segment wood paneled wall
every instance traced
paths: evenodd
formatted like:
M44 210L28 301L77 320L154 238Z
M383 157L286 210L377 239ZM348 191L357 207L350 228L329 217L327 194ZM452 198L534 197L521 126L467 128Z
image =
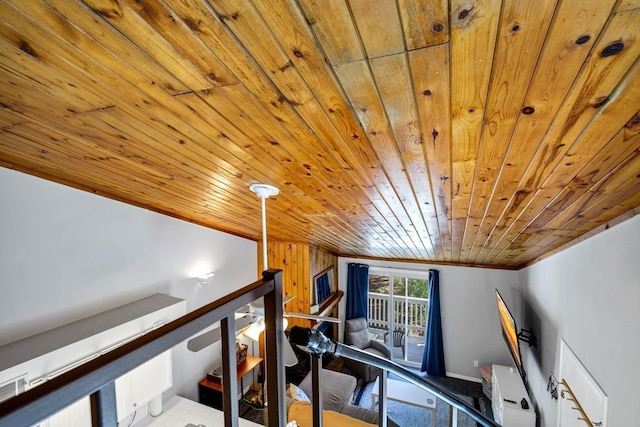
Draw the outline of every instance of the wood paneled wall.
M315 295L312 284L314 276L333 265L334 269L333 283L337 284L337 255L321 247L307 243L297 242L282 242L276 241L267 243L268 268L282 269L283 273L283 297L294 296L292 300L285 305L285 311L303 313L309 313L311 305L315 304ZM258 242L258 269L259 277L263 270L262 243ZM310 327L308 320L289 318L289 327L295 325Z

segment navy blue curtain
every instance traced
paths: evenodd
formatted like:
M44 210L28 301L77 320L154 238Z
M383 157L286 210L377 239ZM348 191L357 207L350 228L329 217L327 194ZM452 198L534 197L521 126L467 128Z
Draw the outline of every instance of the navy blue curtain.
M444 355L439 292L439 271L435 270L429 270L429 304L423 356L421 371L425 372L429 375L438 376L445 376L446 374Z
M365 264L349 263L348 266L347 289L346 308L345 320L362 317L368 320L368 276L369 266Z

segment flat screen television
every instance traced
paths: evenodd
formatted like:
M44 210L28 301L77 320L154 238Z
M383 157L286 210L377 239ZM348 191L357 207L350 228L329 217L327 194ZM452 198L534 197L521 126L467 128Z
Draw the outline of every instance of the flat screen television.
M522 364L522 360L518 338L518 332L515 320L497 289L496 290L496 295L498 312L503 336L518 371L524 381L527 378Z

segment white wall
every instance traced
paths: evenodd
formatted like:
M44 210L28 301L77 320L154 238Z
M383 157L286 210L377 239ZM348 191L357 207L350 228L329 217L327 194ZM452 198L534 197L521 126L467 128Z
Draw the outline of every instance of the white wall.
M186 299L188 312L257 280L257 242L230 235L6 169L0 168L0 288L0 345L109 309L158 292ZM188 351L185 344L174 350L174 391L188 398L197 399L197 382L219 359L219 344L196 354ZM216 276L208 285L200 286L193 276L215 270Z
M439 270L445 364L448 375L468 379L481 379L479 369L473 366L474 360L479 360L479 366L494 363L508 365L512 364L507 348L502 337L496 306L495 289L497 288L508 303L512 302L519 293L518 287L518 273L514 271L494 269L395 262L349 258L340 257L338 261L339 270L339 288L346 293L347 271L347 264L356 262L372 266L425 271L432 269ZM345 313L345 297L341 304L340 311L342 317Z
M609 415L608 426L621 426L634 424L637 419L640 375L638 361L640 347L640 216L636 216L589 239L520 271L520 275L525 297L530 307L530 318L540 325L541 350L537 352L527 351L525 355L525 367L529 376L530 395L537 403L541 426L557 426L557 403L546 391L548 377L553 372L557 377L559 368L560 339L564 339L609 397Z

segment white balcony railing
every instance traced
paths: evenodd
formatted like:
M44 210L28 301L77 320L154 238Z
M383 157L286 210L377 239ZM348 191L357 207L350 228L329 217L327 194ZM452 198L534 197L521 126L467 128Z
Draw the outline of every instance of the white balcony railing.
M393 296L393 310L394 316L393 323L395 329L404 329L407 335L411 335L424 336L427 321L428 303L428 299L400 296ZM368 293L369 327L385 330L389 330L390 297L388 294L372 293Z

